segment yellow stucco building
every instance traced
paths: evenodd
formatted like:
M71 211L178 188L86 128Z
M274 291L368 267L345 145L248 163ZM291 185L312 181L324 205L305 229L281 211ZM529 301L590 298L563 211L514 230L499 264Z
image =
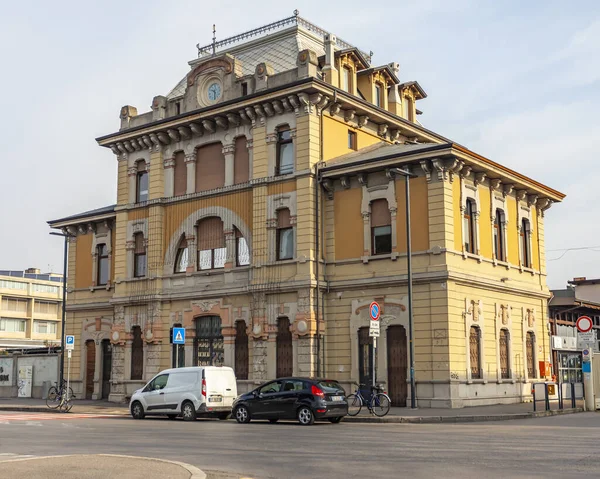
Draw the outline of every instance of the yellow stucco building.
M398 64L375 66L364 52L296 15L269 26L201 48L188 73L167 96L154 97L151 111L139 114L133 106L122 107L120 131L96 139L100 145L112 149L118 162L118 193L115 205L49 222L70 235L67 333L77 335L72 372L74 388L87 397L123 400L155 374L175 363L175 351L168 338L172 326L186 327L186 344L180 347L179 365L226 364L235 368L241 392L264 380L287 375L326 375L337 379L350 389L351 383L371 381L368 305L375 299L383 306L376 361L378 381L385 383L394 405L405 405L409 396L407 278L404 179L394 174L396 166L411 171L411 237L413 260L416 394L419 407L445 407L521 401L549 357L544 232L544 212L564 195L429 131L419 123L416 102L427 95L416 81L400 82Z

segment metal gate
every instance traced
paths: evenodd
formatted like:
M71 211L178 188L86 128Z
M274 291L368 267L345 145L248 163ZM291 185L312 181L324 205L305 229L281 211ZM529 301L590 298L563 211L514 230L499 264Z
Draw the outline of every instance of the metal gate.
M408 389L407 384L407 372L408 362L406 329L402 326L392 326L387 329L388 388L388 392L393 406L406 407Z
M195 348L197 352L196 361L196 366L219 366L223 365L224 357L224 341L221 329L221 318L218 316L201 317L196 319L196 329Z
M292 335L290 329L289 318L278 318L278 328L276 340L276 373L277 377L285 377L293 375L293 354Z
M85 399L91 399L94 392L94 381L95 369L96 353L95 342L92 340L88 340L86 343L86 376Z

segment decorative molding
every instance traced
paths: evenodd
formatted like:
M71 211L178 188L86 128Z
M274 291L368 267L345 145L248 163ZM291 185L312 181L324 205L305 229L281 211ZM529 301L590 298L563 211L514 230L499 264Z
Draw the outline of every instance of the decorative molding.
M389 127L389 125L387 124L381 124L379 125L378 126L378 132L379 136L385 137L388 131Z
M366 174L362 173L359 173L357 176L358 182L361 186L367 186L367 178Z
M420 165L426 176L427 183L431 181L431 169L430 162L427 160L422 160L421 162L420 160Z
M514 189L514 185L512 184L503 184L502 193L504 197L508 196L512 193Z
M527 191L525 190L516 190L516 197L517 201L521 201L526 197L527 193Z
M370 118L366 115L361 115L363 116L359 116L357 120L358 126L360 128L364 127L367 123L369 119Z
M531 194L527 196L527 205L530 207L537 203L538 197L538 195L536 194Z
M345 189L349 189L351 186L351 184L350 177L346 176L341 176L340 179L341 186Z
M437 173L437 177L439 181L444 181L448 179L448 169L444 160L439 159L435 159L433 160L432 161L432 165L434 169L435 169Z
M473 181L476 187L483 183L486 177L486 173L484 172L479 172L475 173Z
M356 112L354 109L349 109L351 110L345 110L344 114L344 118L346 122L350 122L350 121L354 120Z
M329 200L333 200L334 189L332 180L330 179L324 179L322 183L324 189L326 193Z
M341 108L341 104L336 102L330 105L330 114L333 116L337 115L340 112Z
M501 184L501 179L494 178L489 180L490 184L490 188L491 190L495 190L499 188Z
M401 132L400 129L394 129L390 130L390 139L393 143L394 142L398 141Z

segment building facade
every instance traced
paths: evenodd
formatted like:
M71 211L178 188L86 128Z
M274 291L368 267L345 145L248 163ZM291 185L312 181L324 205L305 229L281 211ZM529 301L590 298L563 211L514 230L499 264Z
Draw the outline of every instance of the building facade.
M351 383L371 381L371 342L368 336L368 304L377 299L382 306L382 332L376 357L377 381L385 383L395 405L404 405L410 393L408 382L408 324L404 180L392 170L400 166L418 176L411 180L412 247L413 251L416 390L419 407L515 402L530 392L528 383L540 375L538 362L550 359L543 227L545 211L564 195L450 141L420 125L416 103L427 95L416 81L401 82L397 63L375 66L364 52L296 15L251 32L201 48L188 73L167 96L155 96L150 112L139 114L132 105L121 108L121 129L96 141L113 151L118 162L118 192L116 205L49 222L70 235L67 332L77 335L74 387L88 397L121 401L162 369L175 365L175 351L168 338L172 326L186 327L186 344L180 347L179 365L225 364L234 367L241 392L266 379L289 375L326 375L338 379L350 389Z
M24 271L18 271L0 270L0 350L25 350L55 346L60 346L62 309L62 275L51 273L41 274L39 269L32 268Z

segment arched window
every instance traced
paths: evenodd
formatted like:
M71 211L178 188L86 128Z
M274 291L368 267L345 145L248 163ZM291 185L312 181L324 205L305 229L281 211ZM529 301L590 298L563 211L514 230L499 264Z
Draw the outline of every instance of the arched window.
M510 379L510 361L509 348L510 336L508 330L501 328L499 338L500 367L501 373L501 379Z
M149 185L148 174L146 163L143 159L137 162L136 191L136 202L143 202L148 200L149 189Z
M207 316L196 319L196 327L195 348L196 352L195 363L198 366L218 366L223 365L224 351L224 343L221 328L221 319L217 316Z
M481 365L480 336L480 329L476 326L471 326L470 331L469 339L470 353L470 359L471 379L481 379L482 377Z
M291 224L290 214L290 210L286 208L277 211L277 260L281 260L292 259L294 255L294 239L293 228Z
M189 260L188 246L185 234L180 241L177 252L175 262L174 273L185 273L187 269Z
M505 248L505 236L504 229L505 219L504 212L498 208L495 215L494 222L494 248L495 256L498 261L506 261Z
M285 377L293 375L293 353L292 334L290 330L290 323L288 318L279 318L277 322L276 351L276 373L277 377Z
M521 238L522 260L522 265L525 267L530 268L532 267L531 256L531 233L529 220L523 217L521 228Z
M131 358L131 380L141 380L143 375L143 344L141 328L140 326L133 326L132 331Z
M379 199L371 202L371 224L372 246L372 255L390 254L392 249L391 220L391 216L387 200L383 199Z
M466 252L474 254L476 253L475 242L476 233L475 232L475 205L473 200L469 198L466 202L464 214L464 222L465 242L464 246Z
M185 162L185 156L184 152L179 152L175 154L174 171L174 196L181 196L187 194L187 166Z
M108 281L109 260L108 251L106 244L98 244L97 247L97 285L106 285Z
M235 374L237 379L246 380L248 379L248 373L249 365L248 361L249 357L248 352L248 336L246 330L246 323L242 320L236 321L235 351Z
M292 174L294 170L294 147L291 132L288 126L278 129L277 136L277 147L276 170L276 175Z
M236 242L236 262L237 266L244 266L250 264L250 255L248 246L246 241L239 230L234 227Z
M146 252L146 248L144 244L144 237L142 233L136 233L134 236L134 277L143 277L146 275L147 257Z
M225 237L223 229L223 223L221 219L217 217L211 217L201 220L197 227L198 233L198 256L197 258L198 270L207 270L220 268L224 267L226 259L226 250Z
M527 364L528 378L531 379L537 378L537 369L535 366L534 357L535 359L535 336L533 332L529 331L526 336L526 356Z

